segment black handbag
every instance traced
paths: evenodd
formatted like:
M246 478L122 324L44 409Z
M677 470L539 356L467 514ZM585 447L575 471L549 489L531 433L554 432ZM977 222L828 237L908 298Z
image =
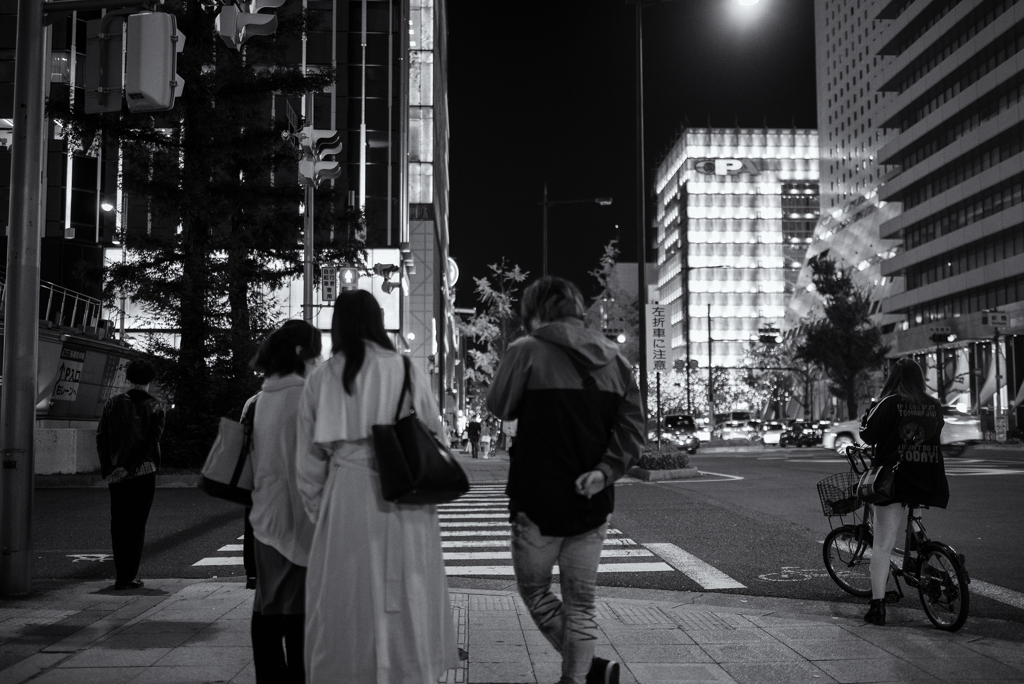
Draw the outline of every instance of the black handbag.
M412 398L409 357L403 357L405 374L393 424L377 425L372 426L373 445L377 460L383 499L392 503L425 505L451 502L469 491L469 482L466 474L454 456L417 417L414 408L408 417L399 418L406 393Z
M895 479L895 472L899 465L898 461L895 466L881 465L870 468L860 477L857 487L857 497L865 503L871 504L884 503L893 499Z

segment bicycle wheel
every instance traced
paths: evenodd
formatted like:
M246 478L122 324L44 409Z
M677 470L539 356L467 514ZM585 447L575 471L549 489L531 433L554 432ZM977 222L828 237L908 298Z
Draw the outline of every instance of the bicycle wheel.
M870 532L861 526L845 525L832 531L825 539L823 546L823 557L825 566L831 578L846 592L862 598L871 596L871 587L870 568L872 536Z
M930 621L940 630L955 632L965 624L969 610L969 599L968 582L965 571L958 561L947 549L940 546L929 546L924 549L920 557L919 574L919 591L921 602Z

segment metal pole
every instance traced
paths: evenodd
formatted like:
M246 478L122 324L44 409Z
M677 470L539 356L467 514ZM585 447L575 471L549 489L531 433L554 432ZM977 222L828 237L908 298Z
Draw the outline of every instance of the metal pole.
M645 197L644 180L644 139L643 116L643 72L642 49L642 2L638 0L636 6L636 146L637 160L636 164L637 182L637 238L638 326L639 380L642 403L645 408L648 395L646 346L646 305L647 301L646 262ZM646 423L646 409L644 414ZM647 430L645 423L645 435Z
M1000 336L998 327L996 327L994 333L994 347L993 351L994 355L995 371L995 398L994 427L997 441L1005 441L1005 428L1001 433L999 427L1001 423L1005 426L1003 419L1001 403L1001 373L999 360L1000 348ZM999 438L1002 434L1002 439Z
M548 241L547 237L548 229L548 200L547 185L545 181L544 185L542 206L543 208L543 219L542 223L543 227L542 238L542 276L548 276Z
M708 304L708 314L707 318L708 326L708 401L709 423L709 433L715 426L713 395L713 368L712 347L711 304Z
M314 189L312 181L305 189L304 234L303 292L303 319L309 323L313 323L313 271L314 249L313 241L314 223Z
M661 395L661 372L656 372L656 397L657 419L657 435L658 447L660 451L661 445L662 434L661 425L662 414Z
M40 266L40 247L45 187L42 182L43 157L47 138L44 117L44 85L48 80L43 4L33 0L19 0L15 57L14 111L6 291L2 396L0 410L0 433L2 437L2 466L0 470L0 594L7 596L27 594L31 588L31 522L34 463L34 441L38 346Z

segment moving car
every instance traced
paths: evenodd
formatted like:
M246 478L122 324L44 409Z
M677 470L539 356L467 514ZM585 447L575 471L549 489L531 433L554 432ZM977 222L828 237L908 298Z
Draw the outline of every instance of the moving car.
M952 406L946 406L942 410L945 423L940 438L941 445L960 446L969 442L981 440L983 436L981 430L979 417L973 415L962 413ZM825 431L822 443L825 448L838 450L842 447L851 444L864 444L859 435L860 425L860 418L835 424L831 426Z
M784 430L784 425L780 422L774 421L770 421L763 424L761 431L761 439L765 445L779 445L781 436Z
M670 414L663 417L662 424L662 439L674 443L677 447L686 451L690 454L695 454L700 443L697 434L697 427L692 416L681 414Z
M713 433L715 437L725 440L736 439L750 440L753 433L747 421L729 421L715 426Z
M780 435L779 446L784 447L790 446L803 447L809 447L818 445L821 441L821 435L814 425L801 420L791 420Z

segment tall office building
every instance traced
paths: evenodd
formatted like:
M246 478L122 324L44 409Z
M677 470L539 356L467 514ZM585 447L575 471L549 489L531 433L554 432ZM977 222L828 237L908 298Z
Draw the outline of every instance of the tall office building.
M899 204L880 200L878 191L888 170L879 160L878 151L892 135L879 126L879 114L893 96L878 90L879 75L891 58L878 53L879 25L875 19L880 0L815 0L815 23L818 127L820 147L821 216L806 258L825 255L844 269L852 269L855 283L870 294L872 319L884 330L893 331L903 317L882 312L881 302L903 289L902 278L881 274L881 263L896 253L900 240L880 238L880 225L899 214ZM796 327L820 314L820 299L813 291L810 268L805 267L799 276L796 292L789 304L786 321L788 327Z
M815 130L685 128L655 172L657 199L655 214L659 302L668 307L671 361L696 359L701 367L741 368L752 337L756 339L760 326L781 324L818 217L818 134Z
M1019 0L891 0L878 3L877 19L881 27L878 52L892 58L879 77L879 89L892 95L891 104L878 114L878 125L894 131L893 138L879 150L879 160L898 169L880 190L880 199L902 204L902 213L880 225L881 238L900 240L901 252L882 265L882 276L902 276L906 290L883 301L883 311L904 317L901 331L892 338L895 354L920 354L936 350L940 397L986 413L995 404L1002 410L1016 402L1018 407L1024 395L1024 264L1024 112L1024 3ZM1006 335L995 346L990 342L997 328ZM988 314L990 310L1006 314L1005 322ZM953 338L952 353L944 347Z
M822 136L822 217L808 256L826 254L855 271L857 282L872 293L874 316L896 356L912 355L925 367L929 384L943 402L987 418L990 430L996 396L1002 409L1020 402L1024 380L1024 339L1012 333L995 346L992 341L998 320L1002 333L1024 332L1024 227L1021 142L1024 114L1019 102L1024 76L1024 4L1016 0L815 0L820 132ZM788 318L793 322L814 312L815 294L806 290L810 274L804 273ZM1008 315L1005 323L985 313L996 309Z

